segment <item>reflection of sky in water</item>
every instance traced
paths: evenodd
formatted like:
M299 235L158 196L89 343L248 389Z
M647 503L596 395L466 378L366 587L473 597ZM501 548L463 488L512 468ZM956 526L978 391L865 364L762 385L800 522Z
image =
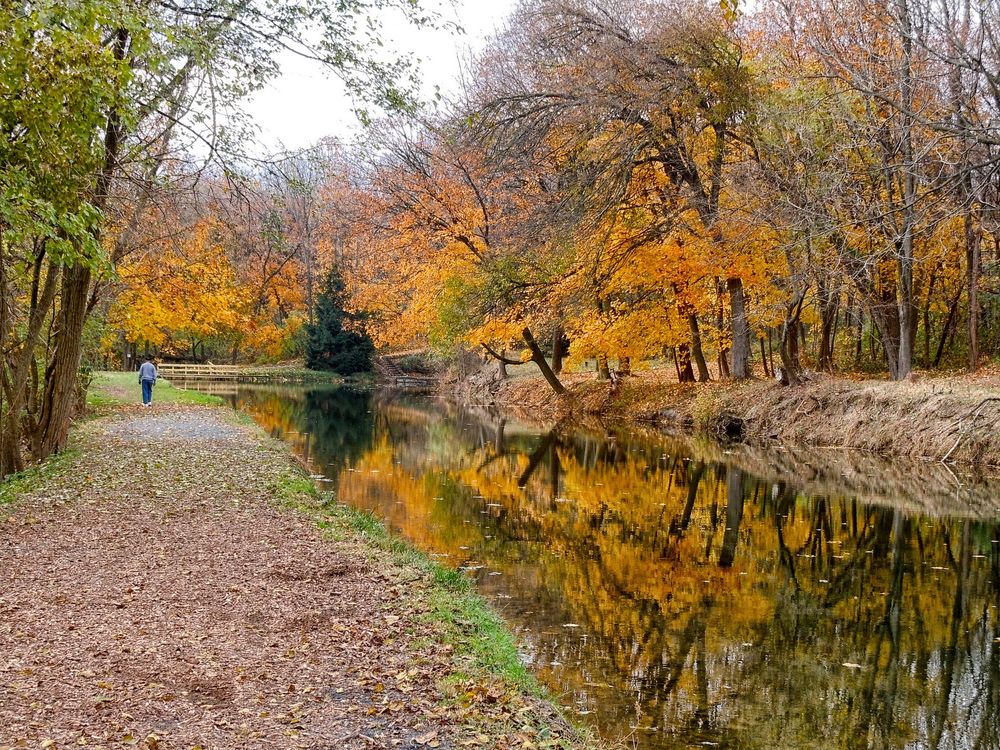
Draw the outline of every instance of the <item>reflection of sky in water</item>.
M520 635L524 657L560 700L611 737L631 733L639 747L999 747L1000 712L1000 525L987 518L996 487L985 482L962 489L962 506L953 505L957 484L937 469L826 455L819 458L686 443L638 433L581 430L547 435L426 398L339 390L241 390L237 401L274 435L287 440L329 481L342 501L371 510L442 563L465 569ZM915 511L939 511L951 502L955 515L930 517Z

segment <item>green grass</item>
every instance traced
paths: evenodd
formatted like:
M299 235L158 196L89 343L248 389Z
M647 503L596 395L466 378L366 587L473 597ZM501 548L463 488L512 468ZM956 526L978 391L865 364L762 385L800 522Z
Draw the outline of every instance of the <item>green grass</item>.
M0 482L0 508L16 501L19 496L33 491L63 473L79 455L79 449L72 447L51 456L43 462L28 468L21 472L9 476Z
M544 690L520 659L514 637L486 600L475 591L469 579L459 571L444 567L402 539L392 534L375 515L337 503L330 494L321 494L309 478L292 470L274 481L270 488L280 505L306 513L331 538L341 540L350 536L360 537L373 550L388 554L396 565L416 571L430 580L431 586L427 594L429 620L443 625L443 642L453 647L456 654L471 658L470 672L494 676L525 693L542 697ZM459 681L468 675L456 671L449 680Z
M132 403L141 403L141 390L137 380L137 374L133 372L95 372L87 397L87 407L94 409ZM214 406L222 405L224 401L219 397L192 390L177 388L164 378L160 378L154 388L153 403L186 404Z

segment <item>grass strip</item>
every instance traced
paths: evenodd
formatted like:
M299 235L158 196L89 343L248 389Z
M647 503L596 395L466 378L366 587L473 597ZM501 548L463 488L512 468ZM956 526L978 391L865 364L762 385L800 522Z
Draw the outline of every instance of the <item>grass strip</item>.
M486 600L474 590L472 582L459 571L445 567L390 531L374 514L339 503L331 493L320 493L313 481L292 469L273 484L271 490L280 505L306 514L327 534L338 540L353 535L359 537L368 547L388 554L395 565L416 570L427 577L431 584L428 596L431 620L444 626L444 642L460 653L471 655L476 672L498 678L513 688L536 697L544 697L544 690L519 657L515 639L500 617Z

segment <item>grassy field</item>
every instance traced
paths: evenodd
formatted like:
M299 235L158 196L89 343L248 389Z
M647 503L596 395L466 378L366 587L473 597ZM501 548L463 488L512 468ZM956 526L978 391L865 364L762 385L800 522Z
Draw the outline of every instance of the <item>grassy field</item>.
M141 392L136 372L95 372L87 398L88 408L93 409L132 403L141 404ZM177 388L164 378L159 378L153 392L153 403L208 405L220 405L224 402L221 398L196 391Z

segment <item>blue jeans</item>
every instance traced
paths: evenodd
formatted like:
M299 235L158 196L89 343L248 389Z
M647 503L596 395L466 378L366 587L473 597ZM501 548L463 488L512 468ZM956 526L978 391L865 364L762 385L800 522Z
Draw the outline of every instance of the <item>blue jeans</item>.
M143 404L150 404L152 399L152 394L154 381L150 380L142 380L141 383Z

